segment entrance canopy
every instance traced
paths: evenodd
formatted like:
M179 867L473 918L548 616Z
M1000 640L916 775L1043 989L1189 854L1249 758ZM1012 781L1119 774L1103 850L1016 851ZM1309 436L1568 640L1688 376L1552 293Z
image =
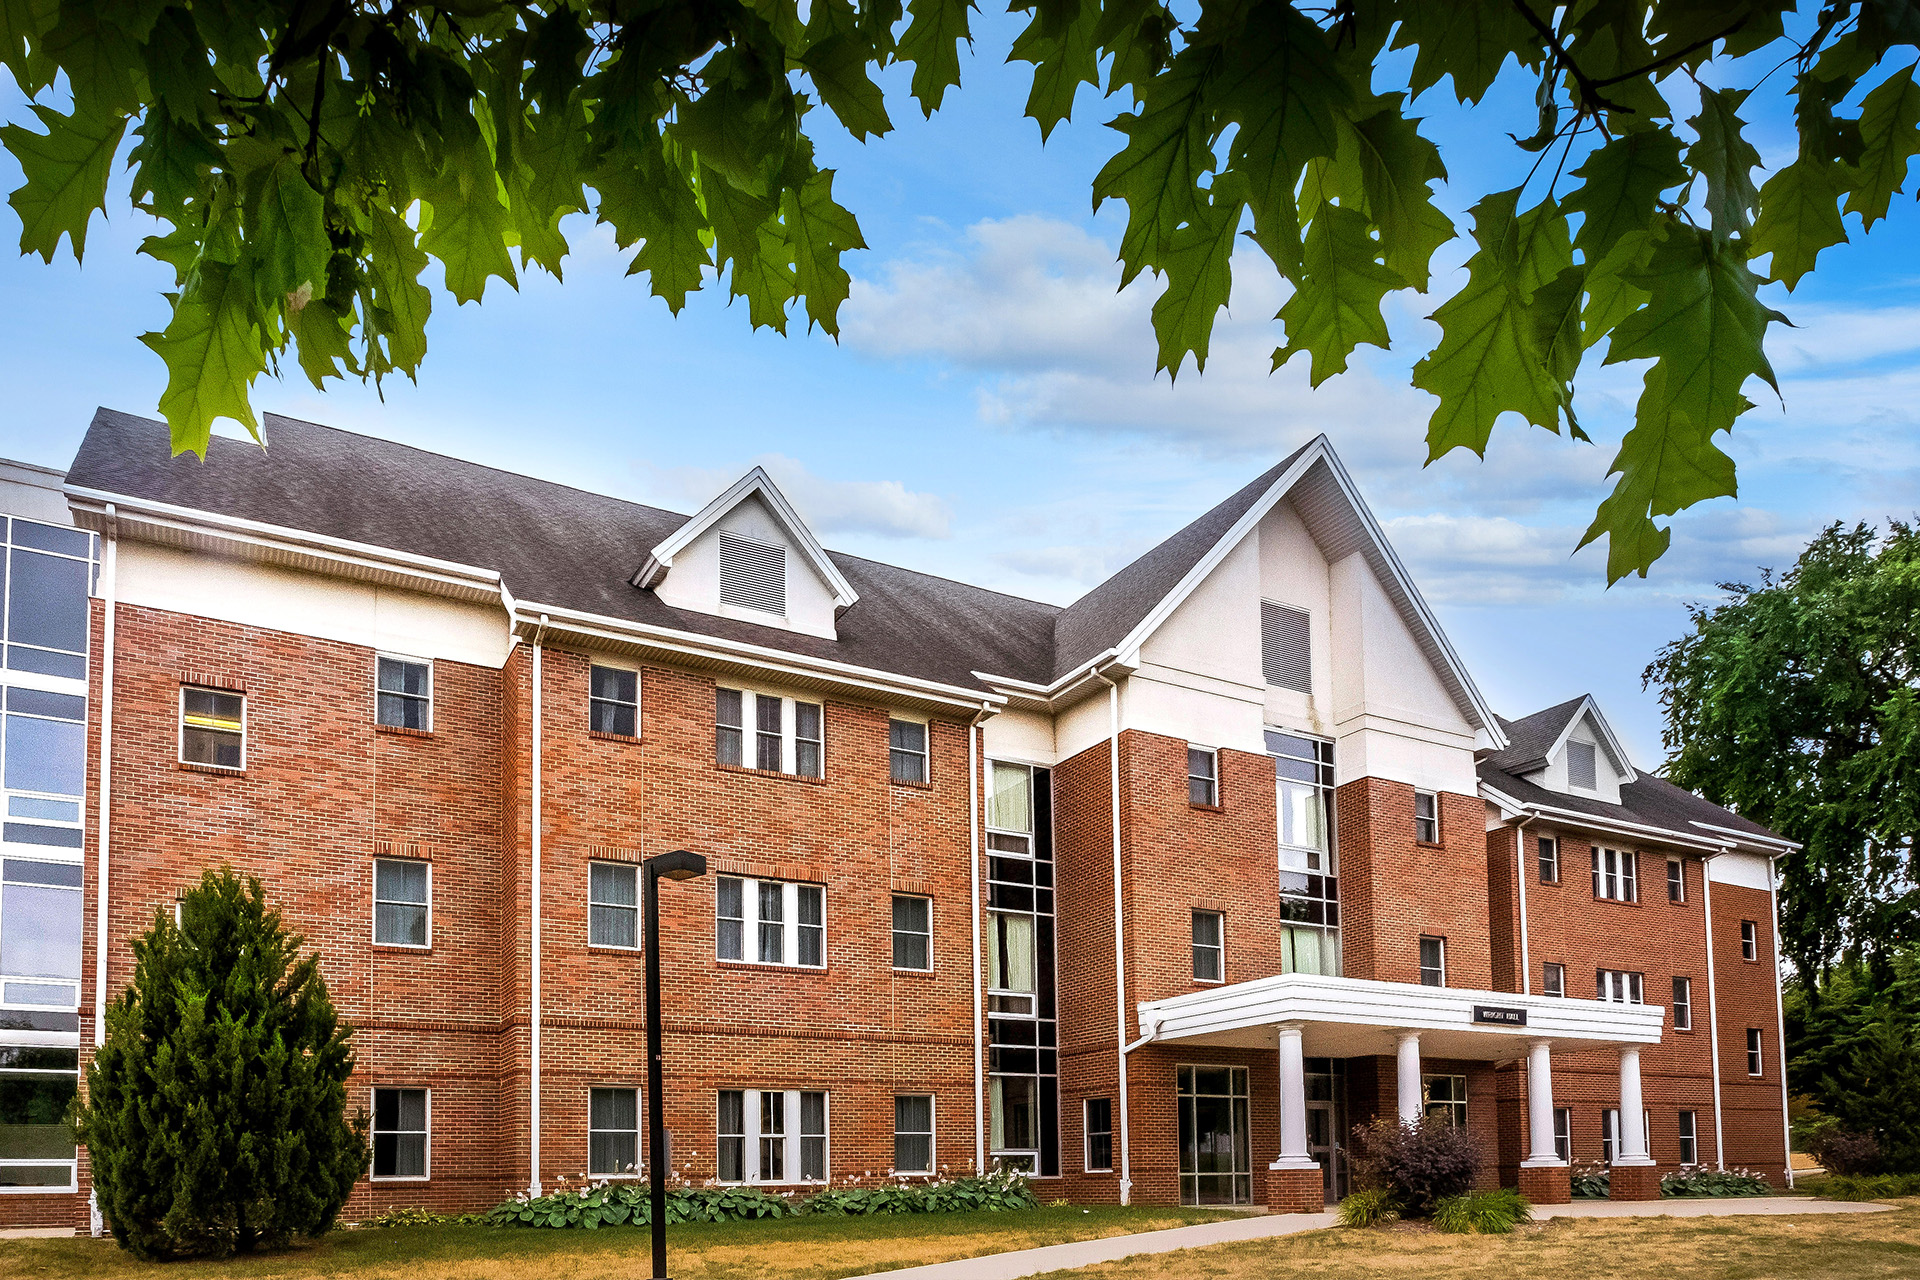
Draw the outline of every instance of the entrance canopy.
M1530 1044L1544 1040L1563 1052L1660 1043L1665 1017L1665 1007L1408 984L1294 973L1255 980L1138 1004L1139 1029L1145 1042L1271 1049L1281 1025L1301 1027L1304 1053L1318 1058L1395 1054L1397 1042L1409 1032L1418 1033L1423 1057L1496 1061L1524 1057Z

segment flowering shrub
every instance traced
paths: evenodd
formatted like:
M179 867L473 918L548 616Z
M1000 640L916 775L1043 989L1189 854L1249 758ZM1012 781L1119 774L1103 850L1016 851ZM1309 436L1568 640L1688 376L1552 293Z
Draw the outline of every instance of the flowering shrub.
M1610 1191L1610 1170L1607 1164L1599 1161L1583 1162L1575 1161L1570 1167L1571 1195L1577 1199L1607 1199Z
M1660 1182L1661 1195L1667 1197L1740 1197L1772 1194L1772 1187L1763 1176L1746 1169L1716 1170L1702 1166L1683 1166L1677 1171L1663 1175Z
M1363 1186L1386 1188L1408 1216L1427 1216L1437 1201L1467 1192L1484 1163L1484 1153L1469 1132L1438 1117L1428 1117L1416 1125L1404 1125L1395 1116L1384 1116L1354 1130L1353 1164Z

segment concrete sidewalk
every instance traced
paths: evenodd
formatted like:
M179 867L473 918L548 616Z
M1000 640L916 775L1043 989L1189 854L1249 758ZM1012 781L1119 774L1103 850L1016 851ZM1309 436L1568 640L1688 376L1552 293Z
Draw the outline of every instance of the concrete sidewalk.
M1156 1231L1068 1243L875 1273L852 1280L1013 1280L1057 1270L1084 1267L1130 1257L1289 1235L1334 1226L1336 1213L1258 1215ZM1536 1217L1608 1218L1642 1216L1687 1217L1877 1212L1892 1209L1888 1205L1781 1196L1738 1199L1669 1200L1656 1202L1589 1201L1566 1205L1535 1207Z

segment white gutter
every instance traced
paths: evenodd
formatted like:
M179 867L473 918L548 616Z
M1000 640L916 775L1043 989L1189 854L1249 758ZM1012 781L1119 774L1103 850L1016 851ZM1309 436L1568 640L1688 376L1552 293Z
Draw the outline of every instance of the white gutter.
M1709 1037L1713 1083L1713 1097L1716 1149L1716 1169L1725 1169L1719 1029L1717 1013L1717 986L1712 923L1711 874L1710 857L1702 859L1703 898L1709 1004Z
M1094 676L1108 685L1110 720L1110 771L1114 939L1116 992L1117 1082L1121 1163L1119 1188L1121 1205L1130 1205L1131 1189L1127 1019L1123 901L1124 897L1122 850L1119 755L1118 744L1120 727L1117 683L1096 670Z
M530 1196L542 1195L540 1172L541 1136L541 1004L542 894L543 678L543 640L547 619L543 614L532 644L531 825L530 1087Z
M1535 818L1528 816L1522 819L1515 829L1517 890L1519 910L1519 940L1522 977L1522 994L1531 995L1531 967L1529 943L1526 889L1528 878L1525 867L1526 857L1524 842L1524 828ZM1560 861L1556 836L1556 867L1564 878L1564 868Z
M105 508L106 523L101 576L101 592L103 603L103 638L101 660L102 687L100 706L99 791L96 825L98 860L97 873L94 1041L96 1048L104 1046L108 972L110 834L116 619L117 523L115 506L110 502Z
M1776 1010L1776 1038L1779 1066L1783 1131L1783 1153L1785 1161L1785 1176L1790 1190L1795 1186L1791 1147L1790 1114L1784 1032L1784 1013L1779 971L1780 951L1780 937L1776 871L1774 860L1769 857L1769 893L1774 942L1773 976Z
M983 1174L986 1170L986 1131L984 1053L984 999L982 975L981 931L984 926L981 880L980 815L982 788L983 753L979 749L979 724L991 712L983 703L980 713L968 724L969 822L972 923L973 1062L975 1135L975 1171Z

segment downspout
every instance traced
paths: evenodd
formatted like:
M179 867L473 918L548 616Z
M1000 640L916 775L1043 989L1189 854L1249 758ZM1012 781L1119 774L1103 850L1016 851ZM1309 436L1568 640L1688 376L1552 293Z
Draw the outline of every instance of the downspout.
M1522 983L1522 994L1531 995L1531 970L1527 908L1524 837L1524 829L1534 818L1529 816L1522 819L1515 829L1516 855L1516 884L1518 908L1520 962ZM1558 866L1558 851L1556 845L1556 863Z
M1121 1164L1119 1190L1122 1207L1130 1204L1132 1185L1130 1161L1130 1132L1126 1003L1119 750L1118 745L1120 726L1117 682L1096 670L1091 674L1109 687L1110 735L1110 770L1113 900L1116 1000L1117 1083Z
M1789 1190L1793 1189L1795 1184L1792 1160L1789 1097L1787 1083L1787 1062L1784 1037L1784 1013L1779 971L1780 933L1775 858L1768 856L1769 877L1769 893L1774 944L1773 983L1775 990L1777 1055L1779 1060L1783 1127L1783 1152L1785 1160L1785 1176Z
M990 708L985 704L968 725L969 818L971 895L973 912L972 924L973 1055L976 1173L986 1172L986 1129L984 1051L984 1027L981 940L981 931L984 924L982 912L980 829L981 779L984 765L979 748L979 725L990 713Z
M530 1025L530 1195L539 1196L542 1192L540 1173L541 1137L541 977L542 909L543 665L543 639L549 617L542 613L532 646L531 888Z
M96 825L97 847L95 1005L94 1043L97 1049L104 1045L108 964L109 912L110 813L112 774L112 744L117 572L117 515L114 503L105 505L106 535L104 539L101 590L103 600L102 687L100 706L99 791ZM95 1186L89 1193L90 1234L97 1238L104 1234L105 1226Z
M1720 1053L1720 1036L1717 1013L1717 987L1712 928L1711 871L1711 856L1702 857L1703 872L1702 876L1709 1007L1709 1038L1713 1079L1713 1092L1716 1168L1725 1170Z

